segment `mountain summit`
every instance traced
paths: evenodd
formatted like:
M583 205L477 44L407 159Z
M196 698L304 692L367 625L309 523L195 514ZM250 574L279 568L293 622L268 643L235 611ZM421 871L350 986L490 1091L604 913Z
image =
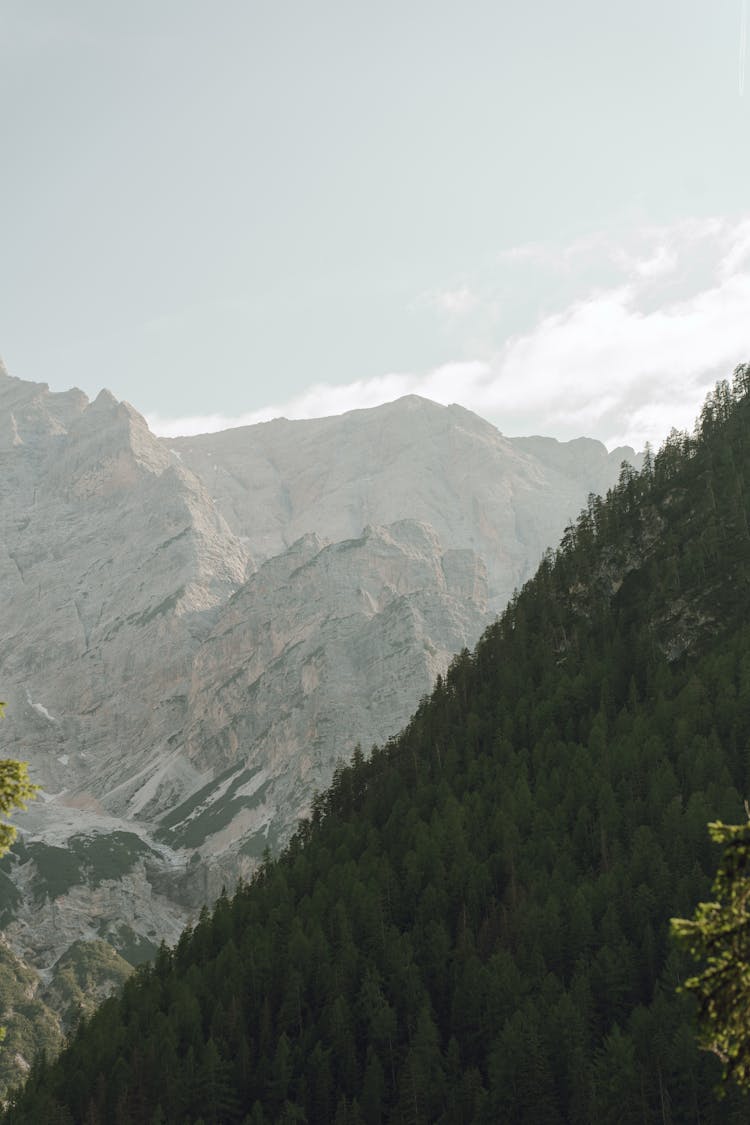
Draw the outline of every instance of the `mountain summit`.
M173 439L167 444L207 485L230 528L247 538L256 557L276 555L308 531L333 541L357 537L366 524L385 526L406 517L433 526L444 548L473 548L488 566L490 606L501 610L514 588L531 575L544 549L557 540L565 523L574 518L588 492L602 493L615 482L622 460L637 461L632 450L623 448L610 455L602 444L591 439L562 443L549 439L507 439L491 424L460 406L445 407L414 395L381 406L312 421L277 421L194 437Z
M641 471L625 470L605 501L595 497L472 652L462 651L398 736L341 767L277 861L266 857L252 882L205 914L78 1031L56 1064L38 1063L3 1119L10 1125L59 1120L215 1121L246 1125L285 1121L475 1123L740 1122L748 1116L742 1097L713 1098L719 1061L696 1048L690 1000L676 990L687 969L682 955L668 943L668 921L705 897L715 859L704 827L709 819L741 820L748 783L747 747L750 740L750 522L750 366L710 396L693 436L675 433Z
M0 574L5 592L0 680L8 704L3 753L28 760L45 797L20 818L21 840L5 864L3 926L12 951L47 975L74 942L103 939L134 963L154 953L160 940L175 940L186 921L240 875L250 877L266 849L282 846L343 757L395 735L456 652L471 645L591 493L614 483L620 467L601 445L511 440L470 412L411 397L370 410L306 422L277 422L176 441L157 439L136 409L103 390L92 403L79 390L57 393L2 373L0 377Z

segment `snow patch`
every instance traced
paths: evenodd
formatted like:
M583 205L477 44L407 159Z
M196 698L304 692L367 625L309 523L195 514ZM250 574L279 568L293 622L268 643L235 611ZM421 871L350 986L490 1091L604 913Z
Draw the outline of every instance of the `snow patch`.
M239 773L240 773L246 768L243 762L231 774L218 784L216 788L202 801L194 807L191 811L180 823L182 826L188 824L202 814L209 808L217 803L227 792Z
M239 840L246 836L257 835L262 831L267 838L273 816L279 811L273 806L265 804L258 808L241 808L230 823L215 833L209 836L199 850L200 855L205 859L213 859L220 854L226 851Z
M160 749L148 763L138 772L110 791L110 798L118 792L127 793L127 808L129 816L136 817L157 797L161 786L168 781L176 782L183 791L201 787L209 778L209 773L198 773L185 759L180 745L174 750Z
M51 714L43 704L32 701L29 690L26 688L26 694L27 702L34 711L53 724L58 724L59 720Z
M251 797L268 779L268 771L262 768L252 779L234 791L233 797Z

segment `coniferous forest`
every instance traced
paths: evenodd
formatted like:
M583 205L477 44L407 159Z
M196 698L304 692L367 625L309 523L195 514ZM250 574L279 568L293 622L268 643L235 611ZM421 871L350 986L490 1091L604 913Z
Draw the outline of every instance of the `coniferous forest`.
M705 827L710 820L741 821L750 790L750 367L742 367L707 400L693 435L674 432L639 473L624 466L618 487L591 502L475 649L458 656L400 736L341 767L279 860L267 857L251 883L220 902L76 1030L58 1061L39 1060L1 1119L9 1125L263 1123L522 1123L712 1123L749 1121L750 1101L732 1089L717 1099L718 1060L696 1047L694 1002L677 988L694 967L669 938L669 918L689 915L708 894L718 858Z

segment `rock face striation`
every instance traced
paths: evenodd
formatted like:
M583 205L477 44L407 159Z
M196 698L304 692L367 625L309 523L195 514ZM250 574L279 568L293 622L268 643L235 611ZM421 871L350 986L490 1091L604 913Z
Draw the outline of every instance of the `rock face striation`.
M195 847L207 862L238 853L257 860L269 843L276 845L291 833L301 810L307 811L312 793L328 785L337 760L349 759L358 742L365 748L398 732L407 721L415 705L455 653L478 636L487 620L486 569L473 551L443 550L432 528L414 521L401 521L386 527L367 527L358 538L324 546L316 535L305 535L282 554L267 561L232 598L194 659L184 752L199 772L220 771L220 789L202 813L189 804L168 817L170 843Z
M608 488L633 450L608 451L590 439L562 444L546 438L505 439L493 426L458 406L445 408L415 397L333 418L261 425L171 441L156 438L136 410L104 391L91 403L80 390L52 394L46 385L13 379L0 365L0 580L3 602L0 689L8 704L1 753L27 760L44 793L18 821L22 838L0 866L0 915L9 949L48 982L62 956L80 940L104 940L132 963L152 953L160 940L173 941L200 905L254 866L266 847L282 844L341 759L397 733L454 653L471 644L593 492Z
M487 566L490 608L502 610L514 588L532 575L545 548L558 542L563 527L577 516L589 492L603 493L616 481L622 460L634 461L634 450L622 448L609 453L599 441L583 438L563 444L549 438L505 438L494 426L459 405L444 407L414 395L383 406L311 421L276 420L263 424L167 442L170 448L203 480L229 526L248 542L256 559L274 557L308 532L332 541L357 538L366 525L385 526L406 518L430 525L445 549L472 549Z

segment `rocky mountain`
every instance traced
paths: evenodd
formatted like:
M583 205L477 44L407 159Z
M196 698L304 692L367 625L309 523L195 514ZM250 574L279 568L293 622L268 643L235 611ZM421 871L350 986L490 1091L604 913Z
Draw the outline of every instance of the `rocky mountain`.
M387 525L407 517L432 526L444 548L473 549L487 565L491 609L502 609L514 588L532 574L544 550L558 540L562 528L577 515L589 492L603 493L616 481L622 460L635 461L633 449L621 448L609 453L600 442L584 438L562 444L550 438L505 438L494 426L460 406L443 407L417 396L409 396L384 406L311 421L274 420L269 423L169 441L168 446L203 481L229 526L248 543L256 559L277 555L304 534L313 533L333 541L358 537L366 525Z
M290 834L317 789L327 786L338 759L396 733L455 653L470 644L592 492L613 484L626 449L610 455L600 443L505 438L492 426L459 406L445 408L412 396L376 409L307 422L277 422L172 442L155 437L136 410L104 391L92 402L76 389L62 394L0 373L0 577L4 599L0 683L8 708L2 731L4 755L28 760L43 797L18 819L22 839L3 865L0 905L8 946L45 977L77 940L104 940L132 963L152 953L160 940L174 941L188 917Z
M750 734L750 364L711 394L691 435L675 431L641 472L626 472L605 500L593 500L473 650L461 653L397 736L341 768L279 858L264 863L262 876L224 897L152 965L126 983L121 998L102 1006L53 1063L36 1066L2 1118L4 1125L122 1120L137 1123L256 1125L285 1122L378 1123L604 1125L619 1123L730 1125L748 1121L747 1091L726 1082L716 1098L722 1072L747 1087L743 991L746 915L748 746ZM395 578L403 572L395 548L429 559L425 531L398 526L374 537ZM266 673L274 639L255 612L260 590L230 618L261 638L267 657L241 664L246 682ZM302 599L321 588L306 572L330 556L303 542L286 579ZM710 939L677 942L669 920L692 916L699 902L698 927L713 922ZM711 885L719 857L706 826L718 820L727 843L720 880ZM212 747L209 729L200 744L232 761L232 737ZM232 634L217 623L216 644L233 645ZM703 1050L720 1034L729 1051ZM311 664L304 635L300 672ZM697 969L700 1005L689 995ZM353 562L352 588L362 581Z
M75 941L61 956L53 967L40 975L16 956L4 940L0 940L0 995L2 999L5 1036L0 1054L0 1089L4 1090L28 1072L31 1061L43 1051L51 1058L61 1049L66 1036L76 1024L81 1014L90 1015L107 995L121 986L133 971L132 966L115 952L109 943L102 941Z
M240 850L256 860L266 846L287 838L314 791L327 786L337 760L349 758L358 742L365 747L398 733L428 685L446 668L451 656L479 634L487 620L486 569L472 550L443 550L432 528L414 521L401 521L386 528L367 527L359 538L325 546L314 536L305 536L284 553L268 561L232 598L194 660L184 750L199 771L221 770L219 788L203 794L197 811L193 799L163 819L170 843L196 847L207 862Z

